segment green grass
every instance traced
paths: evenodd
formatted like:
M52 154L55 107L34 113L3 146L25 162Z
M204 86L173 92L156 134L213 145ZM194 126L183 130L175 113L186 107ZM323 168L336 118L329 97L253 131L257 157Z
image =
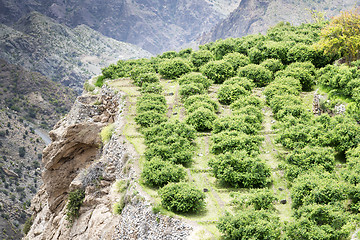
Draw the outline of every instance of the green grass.
M103 144L105 144L109 142L112 136L115 131L115 126L114 124L110 124L108 125L102 129L100 133L101 139Z

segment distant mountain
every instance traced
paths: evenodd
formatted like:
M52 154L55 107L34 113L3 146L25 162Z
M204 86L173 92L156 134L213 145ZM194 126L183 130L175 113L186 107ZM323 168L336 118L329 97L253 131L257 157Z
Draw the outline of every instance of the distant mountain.
M42 138L44 134L45 137L47 132L40 129L49 129L64 115L69 111L75 99L75 92L71 89L54 82L39 73L28 71L21 67L8 63L0 58L0 176L1 180L0 189L0 239L20 239L22 225L29 216L27 208L29 207L30 201L42 183L40 178L41 172L41 156L45 143Z
M100 73L100 68L108 65L120 59L128 59L144 57L149 57L151 54L133 45L116 41L116 40L106 37L84 25L80 25L73 29L57 23L53 20L36 12L33 12L22 18L15 24L10 27L5 25L0 25L0 57L13 64L17 64L22 66L29 70L39 72L53 80L80 91L85 80Z
M289 0L242 0L237 9L230 14L227 18L215 26L212 30L205 34L200 39L201 44L214 41L218 39L225 39L231 37L241 37L249 34L260 33L265 33L268 28L275 25L281 21L289 22L296 25L306 22L311 22L311 15L309 10L311 9L325 12L327 17L330 17L336 15L341 11L350 9L356 5L360 4L359 0L318 0L301 0L297 1Z
M153 53L159 53L169 50L178 49L183 45L194 40L199 33L209 30L222 19L226 17L239 4L240 0L130 0L109 0L105 1L95 0L69 1L50 0L0 0L0 22L9 25L19 19L19 17L31 11L37 11L71 27L75 27L82 24L86 25L97 31L109 37L125 42L134 44Z

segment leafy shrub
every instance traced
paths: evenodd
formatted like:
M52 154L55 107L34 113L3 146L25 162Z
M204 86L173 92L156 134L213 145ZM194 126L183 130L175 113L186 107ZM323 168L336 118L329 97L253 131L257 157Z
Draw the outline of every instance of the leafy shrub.
M212 61L214 60L214 56L210 51L206 50L198 50L200 51L193 52L191 55L190 60L196 69L198 69L202 66L210 61Z
M68 202L66 208L66 218L71 224L79 215L79 211L85 197L85 193L83 190L79 189L75 191L69 193L68 198Z
M23 158L25 156L26 152L25 147L19 147L18 149L19 157Z
M166 113L167 109L166 105L162 104L158 104L160 103L156 101L146 100L144 101L138 102L136 108L137 113L140 113L150 111L154 111L161 114L162 113Z
M149 94L144 94L140 97L138 99L137 104L142 104L140 103L147 100L159 102L159 104L166 104L166 100L164 96L159 94L147 93Z
M103 86L105 78L106 79L104 76L101 76L97 77L97 78L94 84L96 87L100 87L101 88Z
M210 104L206 102L197 102L193 103L187 110L188 115L189 114L195 111L201 107L206 108L204 109L209 109L210 111L214 111L214 107Z
M314 57L315 53L311 46L306 45L302 43L298 43L290 49L289 50L287 54L288 60L290 62L301 62L312 61Z
M180 93L181 97L183 100L189 97L189 96L202 94L205 93L205 90L202 84L200 83L189 83L187 84L181 85L179 93Z
M155 157L158 157L164 161L171 162L175 164L181 164L185 166L192 162L192 158L194 154L194 146L190 142L183 139L176 139L175 136L171 136L171 138L163 142L154 143L148 146L145 152L145 156L147 160L149 160Z
M207 78L200 73L191 72L191 73L186 74L180 77L179 79L179 83L180 85L192 83L197 83L202 84L205 89L208 89L211 85L213 82L213 81Z
M273 192L267 189L258 189L253 191L248 200L248 205L249 205L253 206L255 210L272 210L274 209L273 202L277 200L277 198L275 197Z
M241 96L241 97L230 105L231 110L235 111L245 107L245 106L252 105L258 108L262 108L263 103L261 99L259 97L253 96Z
M142 173L142 177L145 183L151 186L158 187L162 187L168 183L171 182L178 182L184 179L186 175L185 169L184 167L179 165L175 165L171 162L167 162L162 160L158 158L154 158L149 161L150 162L145 163L144 168Z
M254 81L254 82L258 87L262 87L266 85L271 82L272 78L272 72L264 67L259 65L251 64L247 65L238 69L238 75L241 77L245 77Z
M288 155L286 156L285 161L292 166L287 168L286 175L287 179L291 180L291 181L298 177L299 174L305 172L309 170L315 166L322 166L325 170L330 172L333 171L335 163L334 151L330 148L320 147L310 147L308 146L302 149L296 149Z
M311 70L301 67L288 67L284 70L280 71L277 72L275 76L278 77L292 77L299 80L302 86L302 90L307 91L311 90L313 85L314 85L314 77L312 74Z
M157 56L160 58L163 59L169 59L176 58L178 55L176 51L169 51L165 52L161 55Z
M223 82L223 85L228 85L237 84L245 88L246 90L251 91L253 89L254 85L254 84L253 80L243 77L233 77Z
M248 50L248 55L251 62L251 63L255 64L259 64L261 62L265 60L265 57L263 52L256 47L254 47Z
M213 81L218 84L223 82L234 75L234 72L232 66L228 63L224 61L212 61L201 67L201 71L205 76Z
M244 151L235 151L232 153L227 153L218 155L214 158L209 161L209 166L211 167L215 177L225 183L231 186L236 187L243 187L247 188L256 187L260 187L264 186L269 183L270 171L269 167L262 161L260 159L251 157Z
M178 56L182 58L189 58L190 56L193 52L192 48L186 48L188 49L183 49L178 52Z
M187 61L183 59L179 58L175 58L173 59L167 60L159 64L159 72L164 78L169 79L175 79L186 73L190 72L192 70L191 69Z
M349 192L347 184L336 177L328 173L324 172L315 171L310 173L299 176L295 181L291 190L292 206L296 209L300 207L315 203L318 204L322 204L335 203L347 199Z
M193 104L197 102L204 102L210 104L212 107L213 105L213 111L217 111L219 107L217 102L213 100L207 95L195 95L195 96L188 97L184 103L184 107L187 109Z
M279 218L275 215L263 210L260 211L248 210L239 212L233 216L228 213L223 217L221 217L217 227L225 236L226 239L233 240L241 239L244 240L250 240L254 239L263 240L269 239L276 240L280 239L281 231L280 223Z
M142 85L141 92L144 93L149 93L160 94L164 91L163 90L162 86L158 83L145 83Z
M300 105L302 104L301 100L298 96L288 95L274 95L271 99L269 103L270 106L275 114L286 106Z
M33 223L33 217L28 217L30 218L27 218L25 223L23 227L23 232L26 236L27 234L30 230Z
M321 240L328 239L326 240L337 239L347 239L349 236L351 231L349 227L351 222L351 218L348 213L336 206L330 205L321 205L315 204L313 205L309 205L301 208L295 212L295 221L290 222L286 227L286 239L293 240L297 240L299 239L304 240L306 239Z
M206 108L201 107L199 108L188 115L185 122L192 126L198 131L208 131L212 129L213 122L216 118L216 114L212 111Z
M232 152L238 150L245 150L249 154L254 154L259 153L259 147L264 138L256 135L254 136L248 135L244 133L235 131L224 131L219 133L212 136L212 140L213 144L211 148L211 152L215 154L219 154L227 152Z
M247 134L256 134L259 129L261 128L261 124L257 124L249 123L246 120L246 119L245 115L244 115L238 114L240 115L234 115L222 117L215 120L213 125L213 129L212 133L216 134L217 133L224 131L231 131L233 130L243 132Z
M281 61L282 60L276 59L268 59L264 61L260 64L260 65L273 72L274 73L278 71L283 69L284 67Z
M218 40L214 43L213 44L213 51L215 55L216 60L220 60L224 57L223 56L227 55L227 54L235 51L235 39L227 38L229 39L222 40Z
M249 64L250 64L250 60L246 55L236 52L232 52L234 53L229 53L223 57L223 60L226 62L230 63L234 70L235 72L239 67L243 67Z
M113 205L113 210L114 214L116 214L121 215L122 211L123 210L125 206L124 198L123 196L120 200Z
M161 202L164 208L176 212L183 212L181 213L190 212L197 212L205 207L205 194L192 185L188 183L180 182L182 183L170 183L164 187L160 190Z
M243 87L238 84L225 84L227 85L222 85L218 91L217 97L220 103L227 105L231 104L232 103L237 100L240 96L246 95L250 95L250 92Z
M267 102L270 103L272 99L274 96L283 95L292 95L296 96L299 95L299 91L295 88L291 86L282 84L283 83L278 83L274 81L265 88L264 93L264 94L266 97Z
M146 83L154 83L159 82L159 76L155 73L140 73L138 77L135 79L134 80L134 84L138 86L141 86Z
M167 117L162 113L158 113L157 111L151 110L153 111L149 111L138 113L136 117L135 118L135 122L141 126L141 127L145 127L145 128L154 126L167 121Z
M146 129L144 132L145 140L146 140L146 144L164 142L164 140L166 144L169 143L172 138L172 137L176 139L186 139L187 141L191 141L195 139L196 135L196 132L194 128L182 122L176 121L172 121L174 122L165 122L155 126L151 128Z
M106 144L105 143L109 142L112 136L115 131L115 126L114 124L110 124L108 125L101 130L100 134L102 142L102 143Z
M241 115L254 116L256 120L256 124L257 123L261 124L263 120L263 114L261 109L257 107L250 105L248 105L238 110L233 113L235 115Z

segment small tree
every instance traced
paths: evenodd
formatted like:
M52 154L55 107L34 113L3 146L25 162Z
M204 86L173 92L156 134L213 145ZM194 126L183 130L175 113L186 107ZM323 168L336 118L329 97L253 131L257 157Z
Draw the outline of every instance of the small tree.
M180 182L182 183L170 183L164 187L160 190L161 200L162 204L166 209L177 212L195 212L205 207L205 194L199 190L194 186L188 183Z
M323 49L325 53L332 54L339 54L345 58L348 65L352 61L359 59L360 55L360 9L344 12L342 12L340 16L335 17L330 21L329 25L322 29L321 34L321 38L316 47Z

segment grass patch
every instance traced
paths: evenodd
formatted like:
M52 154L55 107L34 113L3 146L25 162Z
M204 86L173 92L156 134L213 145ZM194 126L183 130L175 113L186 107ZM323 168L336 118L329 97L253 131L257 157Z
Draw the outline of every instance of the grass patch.
M102 129L100 133L101 139L103 144L105 144L109 142L112 136L115 131L115 126L114 124L110 124L108 125Z

